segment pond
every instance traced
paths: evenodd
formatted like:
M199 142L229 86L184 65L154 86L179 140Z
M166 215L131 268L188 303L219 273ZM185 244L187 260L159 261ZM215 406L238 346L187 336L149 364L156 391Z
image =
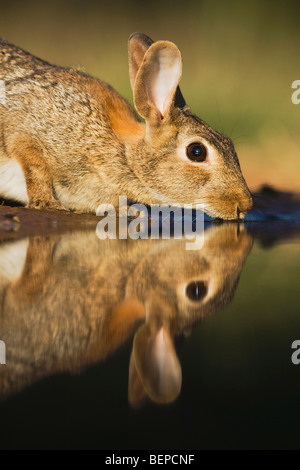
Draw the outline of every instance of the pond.
M0 449L196 449L299 448L300 386L300 366L292 362L292 342L300 339L300 225L269 222L237 224L233 223L206 224L203 247L196 251L186 251L185 240L98 240L94 229L59 233L39 234L3 241L0 245L0 339L5 347L5 364L0 364Z

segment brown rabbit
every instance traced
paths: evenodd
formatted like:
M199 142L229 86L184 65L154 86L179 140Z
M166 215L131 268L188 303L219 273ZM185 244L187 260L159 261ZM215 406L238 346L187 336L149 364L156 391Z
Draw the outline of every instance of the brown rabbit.
M108 357L135 333L129 370L129 401L134 406L139 406L146 396L156 402L170 402L178 396L181 388L181 368L174 345L174 338L190 330L194 324L230 301L234 293L243 264L252 246L252 239L243 227L237 237L236 226L231 224L210 227L207 231L203 249L195 252L186 251L184 240L142 240L130 241L110 240L100 241L93 232L67 234L60 236L34 237L0 245L0 339L6 343L6 366L0 366L0 398L14 393L44 377L64 372L77 372Z
M103 203L118 204L118 196L125 195L131 200L147 204L156 203L166 205L202 203L209 215L227 219L243 217L252 205L252 199L240 169L238 159L231 140L213 129L194 115L185 103L178 86L181 74L182 64L180 52L176 45L168 41L153 41L142 33L135 33L129 39L129 73L136 109L145 122L140 122L134 109L109 85L80 71L54 66L5 41L0 39L0 80L4 81L5 95L0 104L0 194L3 198L17 200L31 207L45 207L51 209L70 209L95 212L98 206Z

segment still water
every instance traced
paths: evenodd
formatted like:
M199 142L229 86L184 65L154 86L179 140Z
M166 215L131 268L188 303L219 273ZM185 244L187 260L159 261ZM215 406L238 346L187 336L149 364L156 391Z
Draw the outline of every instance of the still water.
M252 224L238 228L236 224L211 225L206 228L204 247L197 251L186 251L184 240L98 240L94 231L32 237L0 244L0 338L6 345L6 364L0 365L0 449L183 449L300 448L300 366L292 363L292 342L300 338L300 247L299 226L288 233L274 223L261 228Z

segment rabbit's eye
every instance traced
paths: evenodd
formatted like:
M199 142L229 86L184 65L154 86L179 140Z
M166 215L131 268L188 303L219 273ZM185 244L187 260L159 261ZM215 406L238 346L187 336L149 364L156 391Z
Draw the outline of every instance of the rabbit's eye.
M186 295L190 300L195 301L199 301L203 299L206 296L207 292L207 286L205 282L201 281L193 281L188 284L186 288Z
M189 159L195 162L204 162L206 159L207 154L207 150L205 146L201 143L197 142L191 144L187 146L186 150L186 154Z

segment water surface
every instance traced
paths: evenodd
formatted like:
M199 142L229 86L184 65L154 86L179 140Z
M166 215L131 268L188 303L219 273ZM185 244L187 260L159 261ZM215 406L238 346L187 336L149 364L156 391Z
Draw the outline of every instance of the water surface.
M286 228L273 223L260 226L253 224L239 227L235 224L207 225L204 247L198 251L186 251L185 240L98 240L94 230L44 236L37 235L0 244L0 339L6 343L6 365L0 365L0 448L84 449L114 449L299 448L299 413L300 367L291 362L291 343L300 337L300 247L298 226Z

